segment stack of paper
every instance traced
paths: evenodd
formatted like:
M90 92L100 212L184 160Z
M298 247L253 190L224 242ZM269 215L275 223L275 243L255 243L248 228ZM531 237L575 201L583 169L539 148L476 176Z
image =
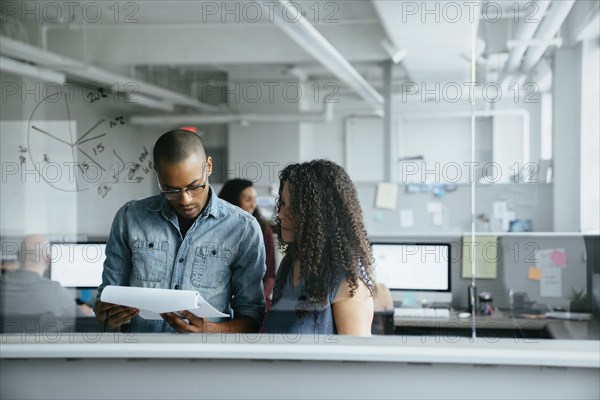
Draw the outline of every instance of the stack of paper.
M228 317L229 315L220 312L203 299L199 292L195 291L132 287L118 286L106 286L102 291L100 300L104 302L136 308L140 310L140 317L145 319L162 320L161 313L172 312L178 312L184 310L188 310L198 317Z

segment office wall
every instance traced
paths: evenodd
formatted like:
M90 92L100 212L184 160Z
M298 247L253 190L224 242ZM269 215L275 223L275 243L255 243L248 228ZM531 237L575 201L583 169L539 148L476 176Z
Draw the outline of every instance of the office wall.
M237 124L230 124L228 135L228 178L238 177L250 180L259 185L278 184L278 172L288 163L300 161L299 156L300 139L298 123L254 123L249 126L244 126Z
M375 116L373 110L366 108L350 96L339 95L336 100L334 117L330 122L321 124L302 124L304 145L302 152L302 160L324 157L344 165L356 181L377 181L383 176L383 120ZM441 164L451 162L468 162L470 158L470 104L463 102L454 104L444 103L425 103L417 99L404 99L400 94L394 97L395 116L392 126L394 158L423 155L433 170L435 163ZM484 163L492 161L492 138L494 117L481 116L476 118L476 157L478 162ZM539 149L539 113L532 116L531 127L531 140L538 140L531 147ZM476 106L476 111L486 112L486 104L481 100ZM392 166L392 175L400 179L399 167ZM510 148L512 144L507 140L499 140L504 147ZM526 107L528 111L534 113L539 104L532 107ZM468 181L468 175L464 174L462 181ZM531 157L539 157L539 152Z
M399 185L399 193L395 210L375 208L375 203L377 187L376 183L358 183L357 187L368 233L372 235L391 235L402 234L406 232L427 233L433 234L470 231L470 185L458 185L456 191L448 192L441 198L437 198L431 193L406 193L406 185ZM531 219L533 230L539 232L552 231L552 184L496 184L494 185L476 185L476 215L483 213L487 214L491 220L489 225L477 220L476 227L477 232L493 231L502 232L502 226L501 221L493 219L493 201L505 201L510 209L514 210L517 218L522 219ZM442 210L442 218L440 226L435 224L432 215L428 210L428 203L439 203ZM401 222L401 210L412 210L414 225L402 227Z
M252 123L247 126L230 123L228 141L229 176L242 176L252 180L260 187L278 183L277 173L286 163L306 161L317 158L327 158L345 166L357 185L369 232L375 234L395 234L401 232L462 232L470 229L470 188L460 184L456 192L448 193L441 201L445 217L440 225L434 225L431 216L426 209L427 202L437 200L430 194L405 194L405 186L401 187L397 210L391 211L374 209L375 183L384 177L382 121L351 96L339 95L336 100L332 121L320 123ZM396 96L395 106L402 110L392 126L398 138L397 156L407 156L419 151L414 142L419 139L430 163L465 162L469 160L470 128L468 117L459 115L466 110L466 104L425 104L418 101L402 102L402 96ZM552 231L552 185L496 184L477 186L477 213L492 215L493 201L506 201L519 219L532 219L534 231ZM522 162L522 157L510 152L514 145L507 137L511 132L500 124L495 124L494 117L478 117L477 122L477 156L481 163L492 161L492 130L497 145L502 147L508 163ZM272 106L276 111L269 111L270 104L266 101L254 103L246 101L235 104L242 112L284 112L317 111L322 109L322 105L307 96L299 104L282 101ZM532 159L539 156L540 121L539 102L521 106L530 114L530 134ZM399 209L411 209L414 214L414 227L400 228ZM432 115L451 112L456 115L450 118L410 118L422 114L431 108ZM502 232L501 222L492 220L489 229ZM489 226L479 224L478 228L484 230ZM511 104L497 106L503 110ZM511 171L501 170L506 177ZM518 132L523 126L518 122ZM462 178L469 180L466 172Z
M250 122L246 123L229 123L227 140L228 144L228 169L227 174L229 178L238 177L251 180L258 186L278 184L277 174L287 163L300 161L300 125L296 122ZM282 113L299 113L302 96L300 83L279 71L271 71L259 69L251 69L244 71L231 71L228 77L228 102L233 112L278 116ZM280 83L277 79L283 79L285 83ZM287 92L284 87L291 88Z
M470 104L462 102L455 104L422 102L418 99L403 100L402 95L394 96L395 117L392 126L393 165L392 176L402 182L417 180L421 182L423 172L442 168L449 163L457 163L461 165L470 161ZM373 115L373 111L360 106L349 97L340 96L332 122L324 124L300 124L307 127L303 132L304 145L301 159L306 160L322 157L328 158L345 166L355 181L377 181L383 177L383 121ZM541 104L537 95L528 97L528 102L524 102L525 94L510 93L510 99L502 99L492 107L480 98L475 110L481 114L476 119L476 161L484 165L493 161L500 164L502 177L499 182L512 182L510 175L523 167L525 159L537 163L540 156ZM396 159L422 155L427 163L419 168L418 176L409 176ZM524 145L523 118L519 113L529 115L529 140ZM458 181L464 183L469 181L468 169L464 168ZM431 181L444 180L429 175ZM511 109L516 115L503 115ZM516 95L519 103L513 103Z
M358 170L357 182L383 174L381 120L372 117L360 118L373 112L363 107L353 96L338 95L333 120L326 123L262 123L219 125L198 128L207 131L207 147L228 148L226 167L221 160L215 160L220 168L226 168L229 176L243 176L255 181L257 185L266 187L278 181L277 173L287 163L326 157L345 166L352 173ZM3 203L35 210L60 219L61 224L56 224L49 219L42 227L59 226L64 233L107 234L113 214L127 200L156 193L156 185L151 173L143 174L141 182L127 180L103 189L96 184L76 193L62 193L42 181L34 187L45 189L44 195L25 195L15 182L6 182L17 196L8 197L9 190L3 191ZM533 218L535 231L551 230L547 209L549 196L545 193L547 187L539 188L520 186L499 186L494 190L481 188L483 212L489 212L493 201L505 198L514 200L518 218ZM430 229L434 232L441 231L465 230L468 226L467 189L462 187L442 201L447 216L441 225L432 226L430 216L422 210L423 202L410 200L420 197L401 197L401 208L413 208L415 215L415 226L409 230L422 231ZM153 143L166 127L140 127L127 124L119 127L119 134L111 136L111 149L117 149L118 157L109 158L109 165L135 162L146 149L151 153ZM44 86L36 91L36 82L2 74L3 83L14 83L28 90L34 88L32 93L18 93L8 96L2 107L2 120L8 123L28 121L37 104L41 103ZM422 124L426 123L433 149L439 152L448 147L439 145L450 138L461 137L454 142L466 141L466 123L459 118L453 124L442 118L418 123L413 120L407 124L395 121L394 129L410 138L422 131ZM258 102L248 101L241 95L231 106L242 112L271 113L313 111L322 110L322 103L314 101L313 93L309 92L298 102L276 97L270 100L266 95ZM144 113L149 111L132 107L112 99L91 105L79 99L71 104L72 117L81 126L92 125L100 118ZM398 216L378 223L380 212L372 208L374 185L358 186L366 206L367 222L375 233L396 233ZM3 207L7 224L3 224L3 233L20 234L32 229L37 230L40 226L22 227L21 215L28 215L39 224L41 219L31 212L9 212ZM432 105L419 102L403 102L401 97L395 96L395 107L404 118L429 110ZM25 140L27 135L23 127L18 135L13 135L3 148L3 161L17 160L17 142ZM42 198L55 199L46 204L61 204L58 212L44 212L44 208L23 202L16 204L14 199L22 197L29 199ZM478 154L483 158L487 150L484 145L491 122L482 117L478 123L478 133L487 133L478 137ZM53 106L42 105L35 111L49 120L65 121ZM433 111L444 112L465 110L465 104L433 104ZM350 119L351 136L362 140L351 147L350 160L346 160L346 147L347 123ZM534 121L538 118L532 118L531 137L538 136ZM406 155L415 150L408 145L412 140L405 139ZM538 206L528 198L545 199ZM233 74L231 79L242 80L242 76ZM461 148L463 152L469 147L466 142ZM432 160L440 158L439 154L430 156ZM3 133L2 137L5 142L9 137Z
M523 127L522 116L502 116L504 117L494 118L493 137L493 161L499 165L500 169L499 183L509 183L515 181L514 174L518 174L520 169L519 166L524 164L524 131Z

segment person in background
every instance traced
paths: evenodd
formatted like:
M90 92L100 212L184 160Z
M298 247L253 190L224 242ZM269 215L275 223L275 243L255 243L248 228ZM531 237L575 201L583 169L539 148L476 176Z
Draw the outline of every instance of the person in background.
M2 259L0 262L0 273L2 274L14 271L18 269L19 268L19 264L17 260L15 259Z
M3 274L0 280L1 312L5 321L9 321L11 317L46 316L46 321L50 322L53 318L57 320L74 320L77 315L89 315L92 310L88 307L82 308L77 306L74 296L57 282L44 277L45 273L49 266L51 257L50 250L50 243L44 235L36 234L24 238L20 244L18 257L20 268Z
M265 316L265 303L262 285L262 279L265 273L265 252L258 222L240 209L218 198L208 182L212 169L212 158L206 155L202 140L195 132L179 129L164 133L155 144L153 154L160 195L128 202L116 213L106 247L106 259L94 311L99 321L103 324L108 313L108 328L114 329L131 319L129 332L258 332ZM173 312L161 314L165 321L141 319L138 309L105 303L100 300L102 291L107 285L127 286L198 291L212 307L234 318L198 318L188 310L182 310L180 317Z
M348 175L343 168L332 162L324 160L315 160L310 162L289 165L279 173L280 185L277 206L277 230L285 254L277 273L271 309L263 326L263 332L271 333L312 334L341 334L367 336L371 334L371 327L374 311L373 301L372 258L371 250L362 218L362 214L356 190Z
M276 269L275 262L275 254L274 233L269 223L262 218L256 202L257 194L252 182L244 179L231 179L225 183L218 195L221 199L228 201L228 202L241 208L254 216L259 223L263 236L266 255L266 273L263 279L263 285L267 311L269 310L275 278L275 273Z
M384 283L376 282L374 286L373 296L374 306L374 316L371 330L373 334L378 334L382 335L386 334L390 335L394 335L394 323L393 319L394 307L393 298L390 290Z
M390 290L385 284L380 282L376 282L373 293L374 305L374 311L384 311L393 310L394 308L393 298L391 294Z

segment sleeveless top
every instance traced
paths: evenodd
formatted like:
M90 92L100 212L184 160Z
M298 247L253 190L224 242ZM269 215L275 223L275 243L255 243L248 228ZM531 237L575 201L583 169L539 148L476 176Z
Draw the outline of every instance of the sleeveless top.
M337 332L332 306L333 302L341 285L345 279L345 274L342 272L334 289L328 293L326 304L316 304L304 302L300 305L299 298L303 295L305 284L303 278L295 288L293 285L293 277L291 265L285 266L284 263L291 263L290 257L285 257L281 264L278 272L286 273L285 282L280 299L274 304L272 304L263 326L263 332L268 333L278 333L285 334L289 336L300 336L304 334L323 335L336 334Z

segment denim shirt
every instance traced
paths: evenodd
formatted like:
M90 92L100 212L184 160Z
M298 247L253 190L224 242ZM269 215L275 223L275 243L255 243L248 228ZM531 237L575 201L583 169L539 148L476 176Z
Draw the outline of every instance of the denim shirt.
M254 319L261 325L265 314L265 303L262 280L266 270L264 244L258 222L249 213L218 198L209 186L209 202L183 238L180 231L176 212L166 199L160 195L128 202L118 211L114 219L106 248L106 256L98 298L106 285L133 286L151 288L165 288L198 291L208 303L218 310L236 317L246 316ZM130 326L131 332L171 332L175 331L164 321L145 320L137 316L132 319ZM222 322L228 318L209 318L214 322Z

